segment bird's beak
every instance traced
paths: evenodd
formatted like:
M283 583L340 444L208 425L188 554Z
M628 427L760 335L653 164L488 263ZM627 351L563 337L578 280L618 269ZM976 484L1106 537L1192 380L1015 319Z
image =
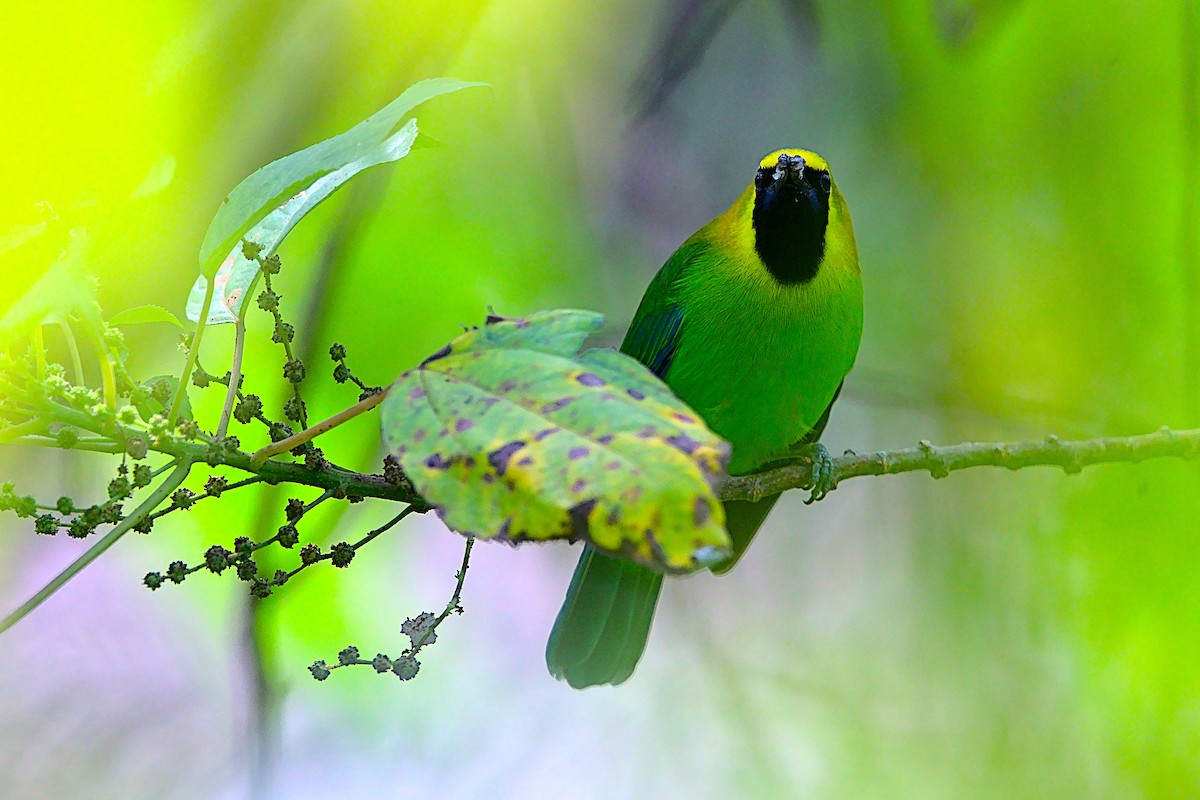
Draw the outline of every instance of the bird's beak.
M776 185L790 183L797 186L803 185L803 173L805 166L805 161L803 157L798 155L790 156L786 154L780 154L773 176Z

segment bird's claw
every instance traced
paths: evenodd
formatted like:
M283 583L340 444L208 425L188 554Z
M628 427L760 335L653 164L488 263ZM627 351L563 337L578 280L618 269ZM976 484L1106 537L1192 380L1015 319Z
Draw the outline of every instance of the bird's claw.
M804 501L807 506L822 499L830 492L836 488L836 484L834 480L833 461L829 452L821 443L814 443L805 446L798 452L799 456L811 462L811 484L801 487L811 490L809 498Z

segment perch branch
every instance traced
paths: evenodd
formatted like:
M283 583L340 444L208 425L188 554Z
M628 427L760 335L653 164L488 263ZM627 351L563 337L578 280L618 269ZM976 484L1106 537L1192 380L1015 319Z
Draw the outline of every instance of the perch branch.
M927 470L935 478L946 477L949 473L973 467L992 466L1014 470L1035 466L1057 466L1068 474L1078 473L1085 467L1103 463L1136 462L1165 457L1194 459L1200 456L1200 429L1173 431L1165 427L1154 433L1122 437L1105 437L1087 440L1063 441L1052 435L1041 441L1013 442L970 442L946 446L934 446L925 440L911 448L860 454L849 451L833 460L834 485L849 478ZM729 478L718 494L724 500L756 500L785 490L811 487L811 464L800 462L756 474Z

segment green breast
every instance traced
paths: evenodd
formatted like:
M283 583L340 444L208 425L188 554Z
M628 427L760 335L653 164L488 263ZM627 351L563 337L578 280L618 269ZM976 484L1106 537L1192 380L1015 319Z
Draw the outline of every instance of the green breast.
M707 258L692 263L675 286L677 301L686 310L678 352L665 378L675 393L704 416L712 429L733 444L730 474L744 474L779 456L814 427L832 400L840 383L853 365L861 337L863 314L861 279L856 266L823 269L810 283L785 287L766 275L748 275L746 270L727 263L710 251Z

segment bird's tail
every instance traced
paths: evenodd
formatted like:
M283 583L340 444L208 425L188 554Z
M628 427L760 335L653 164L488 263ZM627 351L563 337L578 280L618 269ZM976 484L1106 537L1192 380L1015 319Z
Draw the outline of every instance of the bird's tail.
M552 675L577 689L604 684L618 685L630 676L643 654L662 582L662 575L638 564L606 555L590 547L585 547L576 568L563 605L556 619L546 649L547 666Z
M546 649L547 666L552 675L577 689L604 684L618 685L629 678L644 652L663 578L661 574L629 561L609 556L586 546L576 568L564 602L554 624ZM776 495L757 502L731 501L725 503L726 523L732 542L733 557L712 569L721 575L733 566L749 544L777 499Z

